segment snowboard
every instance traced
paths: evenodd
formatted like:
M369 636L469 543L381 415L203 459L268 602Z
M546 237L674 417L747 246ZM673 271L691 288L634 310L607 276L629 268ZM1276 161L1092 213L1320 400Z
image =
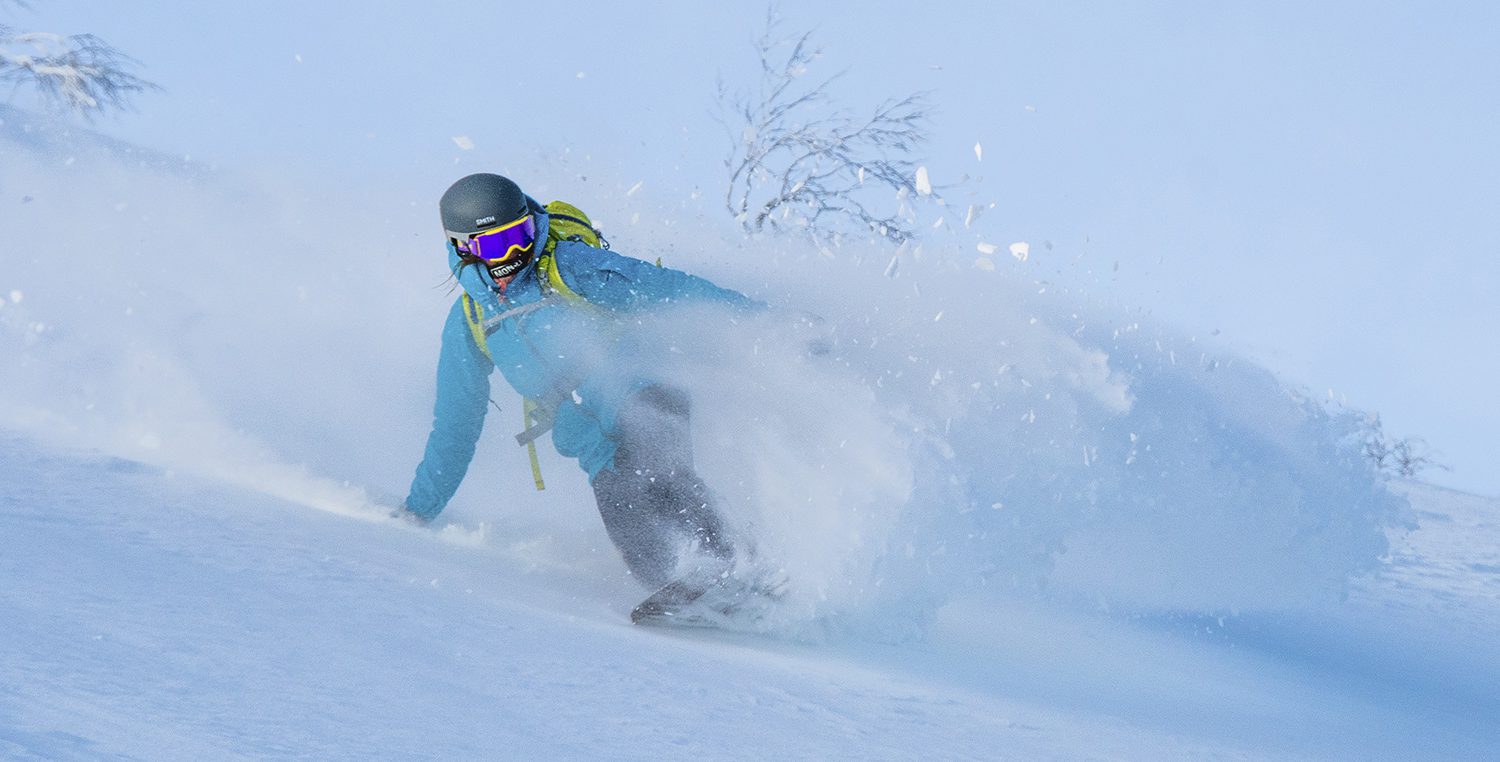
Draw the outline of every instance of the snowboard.
M701 577L689 576L667 584L638 604L630 613L632 624L646 626L732 629L753 629L770 605L781 597L782 585L752 584L729 576L714 578L705 582Z

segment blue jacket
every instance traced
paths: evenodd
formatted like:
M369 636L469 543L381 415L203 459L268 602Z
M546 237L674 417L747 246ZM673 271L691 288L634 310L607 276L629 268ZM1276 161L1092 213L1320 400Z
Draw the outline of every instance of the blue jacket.
M621 405L630 394L651 383L623 315L681 302L712 301L752 309L760 305L742 294L716 286L704 279L574 241L558 242L552 256L565 283L589 304L571 304L554 295L540 306L502 319L487 337L488 358L477 343L465 318L462 297L451 308L442 335L433 428L404 506L426 520L440 513L457 489L471 462L489 403L491 373L497 366L510 386L527 399L547 400L557 406L551 434L557 452L577 460L592 481L603 468L611 467L617 445L615 423ZM484 267L460 267L457 251L449 244L450 265L464 291L492 318L547 299L535 260L513 278L502 296ZM538 247L547 239L548 215L538 203L527 198L536 218Z

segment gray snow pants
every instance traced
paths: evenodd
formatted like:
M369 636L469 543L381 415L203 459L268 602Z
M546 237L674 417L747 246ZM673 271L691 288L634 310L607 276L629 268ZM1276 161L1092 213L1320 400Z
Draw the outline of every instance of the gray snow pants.
M659 385L643 388L623 406L616 425L620 442L613 466L600 471L592 485L607 532L634 576L651 589L658 588L689 572L727 566L734 553L715 507L713 495L694 470L690 437L688 396L679 390Z

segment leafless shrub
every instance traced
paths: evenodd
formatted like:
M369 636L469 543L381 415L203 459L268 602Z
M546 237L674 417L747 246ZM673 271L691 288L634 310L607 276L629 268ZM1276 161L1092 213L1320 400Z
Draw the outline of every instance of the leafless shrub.
M1430 469L1448 470L1448 466L1435 461L1435 454L1424 439L1417 437L1408 437L1400 439L1391 439L1384 433L1381 419L1376 415L1367 420L1363 434L1363 453L1380 472L1388 475L1411 479Z
M49 103L90 118L111 108L123 109L128 107L130 98L147 90L158 89L156 85L128 72L139 63L92 34L66 36L47 32L20 32L0 24L0 83L11 83L14 89L29 84ZM10 0L11 4L28 7L22 0Z
M928 96L921 92L883 102L861 117L838 107L830 91L840 74L808 84L807 73L823 52L812 43L812 32L783 36L775 10L768 11L765 32L754 42L760 63L760 80L754 93L730 93L721 81L717 95L723 122L732 144L725 164L729 175L724 205L749 233L759 233L768 229L798 231L824 242L836 242L847 232L869 233L899 244L915 237L915 220L907 205L938 199L930 187L916 185L913 152L927 140L927 121L932 109ZM892 212L876 211L875 205L888 202L891 190L899 197Z

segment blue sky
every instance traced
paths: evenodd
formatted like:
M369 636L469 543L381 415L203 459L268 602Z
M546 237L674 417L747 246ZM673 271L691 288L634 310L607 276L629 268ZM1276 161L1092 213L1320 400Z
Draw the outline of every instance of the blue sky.
M1500 67L1494 64L1500 9L1485 3L946 3L916 14L909 2L787 4L787 29L816 28L828 71L848 70L838 92L850 105L928 89L938 106L927 163L939 183L976 173L966 192L996 204L974 237L1054 243L1036 267L1087 287L1094 297L1124 304L1253 356L1291 380L1383 414L1389 431L1428 437L1455 471L1434 476L1440 482L1500 495L1500 405L1495 404L1500 236L1490 219L1500 180ZM752 40L766 12L763 4L575 4L566 31L538 24L536 7L475 2L202 4L178 2L100 4L54 0L4 12L15 27L99 35L136 57L166 92L141 98L137 112L98 123L109 134L247 173L316 176L429 204L456 172L568 147L669 201L719 189L724 136L711 117L715 77L742 82L753 73ZM460 151L454 136L471 137L475 150Z

